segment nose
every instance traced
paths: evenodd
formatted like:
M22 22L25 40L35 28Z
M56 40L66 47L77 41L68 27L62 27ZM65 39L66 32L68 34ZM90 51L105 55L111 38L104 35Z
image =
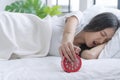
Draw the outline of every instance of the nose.
M102 38L98 40L100 41L97 43L101 44L105 42L106 40L106 38Z
M105 41L105 39L104 38L100 38L95 41L96 46L104 43Z

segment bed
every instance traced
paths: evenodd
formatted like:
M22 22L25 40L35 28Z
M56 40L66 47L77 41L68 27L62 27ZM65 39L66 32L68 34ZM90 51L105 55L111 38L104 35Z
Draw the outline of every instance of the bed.
M64 72L61 66L61 59L60 57L50 56L46 56L48 57L38 58L29 58L13 60L1 60L0 63L0 80L120 80L120 66L120 60L118 59L106 59L88 60L83 60L82 58L82 65L81 69L77 72L69 73Z
M82 65L81 69L77 72L72 73L68 73L64 72L61 66L61 59L60 57L52 56L47 56L48 50L49 50L51 31L52 33L48 19L47 20L43 20L37 19L39 21L35 21L36 23L31 22L28 18L29 18L32 20L33 20L37 17L36 16L32 16L32 17L25 17L23 24L19 24L18 28L17 29L16 33L19 34L19 37L11 34L15 31L14 30L13 26L11 26L13 28L7 29L9 28L4 25L3 26L5 27L0 27L0 36L2 37L0 43L2 46L0 46L0 80L120 80L120 55L120 43L120 30L116 33L114 37L105 47L101 53L99 57L99 59L87 60L82 59ZM26 25L26 23L30 23L26 26L29 27L26 29L30 29L29 32L29 34L33 35L37 35L38 36L34 36L34 40L32 36L28 36L28 32L20 26ZM91 17L86 15L88 14L90 15L91 10L96 11L96 9L94 9L90 8L92 9L84 13L86 17L90 17L85 21L89 21L89 19L94 15L92 14L91 13ZM19 55L20 56L16 58L22 58L20 59L14 59L8 60L12 54L13 53L18 53L15 55ZM26 36L27 36L25 40L27 40L24 42L18 38L21 36L21 37ZM34 29L36 30L40 29L42 33L38 33L38 34L33 31ZM8 22L6 22L8 26L13 25L10 20L10 23ZM22 35L19 33L21 29L22 32L27 34L26 35ZM38 26L38 27L39 28L31 27L31 25L34 26ZM16 41L16 39L20 40L18 44ZM1 31L7 32L3 34L3 36ZM22 19L21 21L23 21L23 18L20 17L22 16L18 16ZM3 24L3 20L1 20L2 25ZM41 37L38 38L39 35L43 37L39 38ZM9 20L12 18L6 18ZM27 42L29 44L23 44ZM38 25L42 25L42 27L41 27ZM38 43L37 41L42 41ZM120 14L120 11L117 12ZM7 31L7 30L11 30L12 31ZM19 22L17 19L16 23L17 25L17 20ZM2 16L0 16L0 17L4 17ZM29 21L27 22L24 21L28 21L27 20ZM39 22L39 23L36 22L40 21ZM1 44L4 44L4 47L3 45ZM99 11L95 12L96 13ZM10 38L12 37L13 39ZM21 45L16 45L19 44ZM32 54L35 53L37 54ZM8 45L9 43L9 47Z

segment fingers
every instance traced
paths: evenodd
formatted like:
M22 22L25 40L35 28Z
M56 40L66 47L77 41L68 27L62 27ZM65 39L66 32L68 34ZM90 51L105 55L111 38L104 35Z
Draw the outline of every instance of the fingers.
M61 46L59 50L61 56L64 57L62 56L66 57L71 63L73 60L73 58L71 58L72 56L71 52L68 46L69 45L65 45L65 44Z
M69 42L68 49L68 53L70 57L72 60L73 61L75 61L75 57L76 59L75 54L74 48L72 43L71 45Z
M64 44L60 46L59 51L60 54L63 59L63 56L67 58L70 62L74 62L76 59L76 53L75 55L76 51L78 53L80 50L80 48L75 46L72 45L74 44L68 43L69 44Z
M81 50L81 48L77 46L74 46L75 52L75 53L79 54L79 53Z
M62 48L62 53L64 57L66 57L71 63L72 61L72 59L70 57L70 53L71 55L70 51L67 50L66 47L62 47L61 50Z

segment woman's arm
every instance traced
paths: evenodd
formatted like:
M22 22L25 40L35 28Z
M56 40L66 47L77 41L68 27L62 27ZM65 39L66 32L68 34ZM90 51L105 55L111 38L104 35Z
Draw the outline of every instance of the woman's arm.
M63 54L69 61L74 61L76 56L75 54L73 42L76 28L77 24L78 26L78 21L77 17L73 16L69 17L68 17L66 21L66 23L64 29L62 41L61 45L59 49L59 51L62 57Z
M81 57L85 59L97 59L100 53L106 44L106 43L99 45L89 50L85 50L81 53Z

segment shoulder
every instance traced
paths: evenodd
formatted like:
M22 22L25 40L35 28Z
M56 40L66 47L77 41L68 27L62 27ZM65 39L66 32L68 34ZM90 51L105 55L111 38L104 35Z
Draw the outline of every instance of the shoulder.
M81 22L83 15L84 14L80 11L73 11L75 12L68 13L64 15L65 19L69 17L74 16L78 19L79 23Z

